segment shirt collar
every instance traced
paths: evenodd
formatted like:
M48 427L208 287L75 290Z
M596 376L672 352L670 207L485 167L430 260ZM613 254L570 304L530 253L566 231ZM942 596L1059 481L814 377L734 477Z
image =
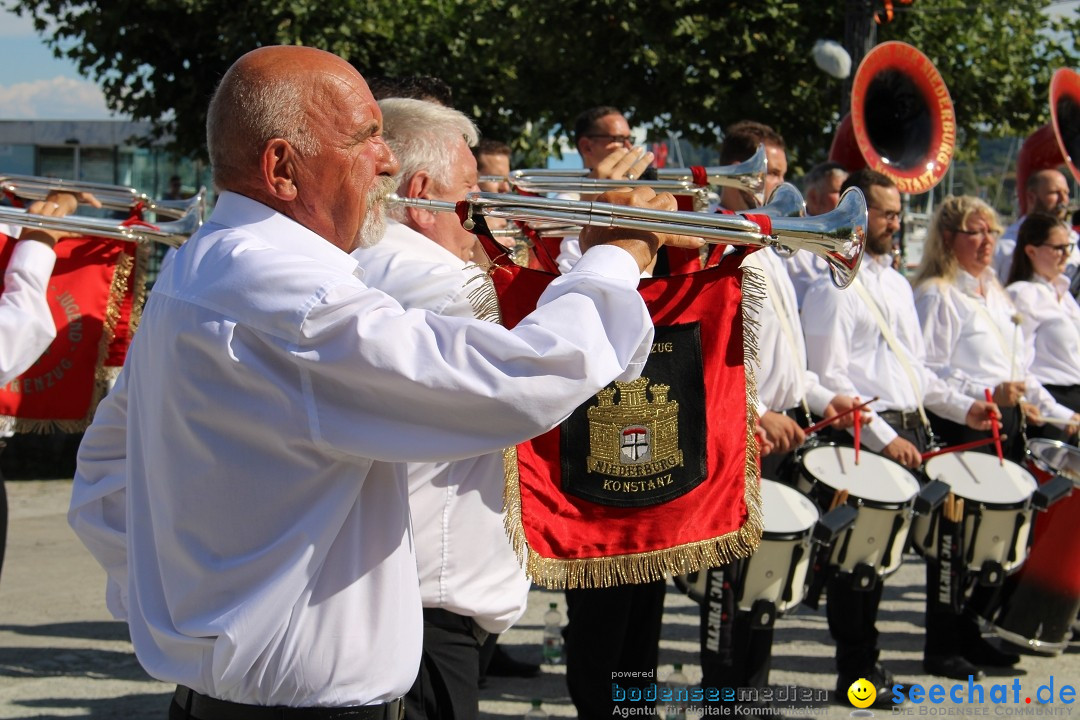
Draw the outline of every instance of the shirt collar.
M893 257L891 254L877 255L866 253L863 262L863 266L872 272L880 274L887 270L892 268Z
M962 268L957 267L954 283L957 287L966 294L973 297L982 296L989 292L993 285L993 281L996 276L992 268L988 267L977 277Z
M1057 297L1061 297L1065 293L1070 291L1070 279L1062 273L1049 280L1037 273L1032 273L1032 281L1047 286L1054 291Z
M287 252L299 254L347 273L354 274L358 268L357 260L319 235L283 214L259 202L238 193L226 191L220 194L208 223L242 229L257 235L266 243Z

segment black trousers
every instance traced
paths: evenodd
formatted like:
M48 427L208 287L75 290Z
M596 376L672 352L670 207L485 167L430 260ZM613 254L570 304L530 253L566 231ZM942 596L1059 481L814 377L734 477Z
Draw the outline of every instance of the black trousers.
M837 672L842 680L869 677L879 656L878 640L879 636L876 621L883 590L883 582L877 581L871 589L856 589L850 573L836 573L826 583L827 596L826 613L830 633L837 645L836 658ZM893 427L897 433L923 451L929 446L929 436L923 428L906 429L899 427ZM835 433L836 441L851 440L847 434Z
M478 629L471 618L444 611L425 608L422 657L418 677L404 699L406 720L473 720L478 716L480 651L488 634Z
M610 720L616 707L624 708L636 705L651 705L655 702L613 702L613 683L624 691L629 687L643 688L655 682L666 581L603 588L565 590L569 620L563 632L567 682L569 693L581 720ZM615 675L627 672L647 673L646 677L635 678Z
M737 560L727 566L713 569L710 581L721 585L707 587L706 597L700 608L700 653L703 687L768 687L774 631L773 626L754 626L750 612L738 610L735 603L734 592L744 561ZM761 458L761 477L794 486L796 465L794 452L770 454ZM783 413L804 427L808 426L808 419L800 408L794 408Z

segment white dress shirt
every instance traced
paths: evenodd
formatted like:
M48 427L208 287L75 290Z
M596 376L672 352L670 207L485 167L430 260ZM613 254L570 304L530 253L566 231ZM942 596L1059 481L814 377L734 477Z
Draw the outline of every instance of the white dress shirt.
M821 415L836 394L821 385L816 374L807 369L806 346L798 313L795 289L786 271L783 260L771 249L766 248L748 254L741 267L756 268L765 275L769 295L760 304L744 303L744 313L756 324L757 344L756 376L759 402L758 410L760 416L767 410L782 412L801 406L804 397L812 413ZM789 333L784 327L783 322L788 323Z
M915 292L915 301L922 324L928 365L953 388L969 397L984 400L986 388L992 390L1000 383L1012 380L1025 381L1025 397L1048 417L1063 419L1071 417L1072 411L1057 403L1030 372L1032 346L1016 328L1012 321L1015 309L998 282L992 268L986 268L978 279L959 268L953 282L940 280L923 283Z
M806 341L809 368L817 373L822 383L842 394L860 397L864 401L877 395L880 399L869 407L876 411L917 411L919 398L901 362L888 345L871 311L854 289L839 290L828 278L822 278L811 287L805 299L802 320ZM973 402L952 390L926 366L924 346L910 284L891 265L892 257L867 255L863 260L858 277L878 307L903 350L920 386L924 406L947 419L963 424ZM879 452L897 437L896 431L878 416L862 430L862 442L872 451Z
M357 260L292 220L246 197L225 191L208 221L162 269L115 388L101 405L81 444L68 521L110 575L109 608L128 620L136 655L152 676L217 698L257 705L344 706L383 702L406 693L416 677L421 651L421 607L403 461L445 461L484 455L545 432L613 379L630 380L639 375L653 339L652 326L637 289L638 269L630 255L613 246L590 249L575 271L555 280L541 297L538 309L511 331L492 323L403 309L390 297L363 284Z
M54 250L42 242L25 240L16 243L4 275L3 293L0 297L0 385L5 385L29 368L49 346L56 335L56 328L46 295L46 290L56 259Z
M806 250L798 250L784 260L784 264L793 285L799 308L801 309L807 290L821 278L831 278L831 274L827 263L821 258L813 253Z
M1069 291L1069 279L1062 274L1050 281L1036 274L1031 281L1022 281L1011 284L1006 290L1023 319L1022 328L1027 339L1034 342L1034 356L1029 370L1043 385L1080 386L1080 306Z
M408 463L409 504L411 509L422 605L427 608L440 608L471 618L487 632L502 633L524 614L530 584L508 540L504 526L503 500L504 472L502 451L454 462ZM384 238L375 246L353 252L363 268L365 283L394 297L405 308L425 308L442 314L463 317L481 317L486 309L477 306L475 290L483 286L484 271L406 226L390 220Z
M995 252L992 263L1000 283L1004 286L1006 284L1017 242L1018 232L1020 226L1026 218L1026 214L1009 226L996 241ZM1074 229L1069 227L1069 242L1073 244L1073 248L1065 269L1065 274L1070 278L1074 277L1080 264L1080 248L1077 244L1080 237Z

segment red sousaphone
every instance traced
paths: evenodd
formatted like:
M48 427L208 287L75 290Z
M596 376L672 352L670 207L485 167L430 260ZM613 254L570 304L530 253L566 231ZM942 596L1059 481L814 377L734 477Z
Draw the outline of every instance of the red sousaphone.
M1028 179L1033 173L1066 164L1075 179L1080 180L1080 171L1075 163L1080 157L1080 74L1068 68L1060 68L1053 74L1050 86L1051 122L1030 135L1021 148L1017 157L1017 191L1021 216L1028 211L1025 187Z
M850 113L840 122L828 157L853 172L867 166L890 177L902 193L920 194L932 189L944 176L953 158L956 135L955 112L947 87L932 62L916 48L905 43L892 41L875 46L860 63L853 81Z

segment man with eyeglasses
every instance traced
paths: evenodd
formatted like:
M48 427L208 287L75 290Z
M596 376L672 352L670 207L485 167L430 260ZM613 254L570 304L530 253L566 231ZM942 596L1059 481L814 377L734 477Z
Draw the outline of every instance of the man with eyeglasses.
M806 292L802 317L809 369L817 373L822 383L840 393L865 398L879 397L872 405L876 417L862 430L862 445L910 469L919 467L930 440L924 407L945 418L980 430L990 430L990 410L997 410L993 404L965 397L951 388L925 365L925 348L910 283L892 266L893 236L899 229L901 201L898 189L887 176L866 168L850 175L841 188L858 187L866 197L868 209L865 256L854 286L841 292L823 277ZM879 661L876 620L883 589L882 579L876 575L872 588L856 588L852 574L836 573L827 583L827 615L830 632L837 644L838 694L842 696L856 679L865 678L877 687L875 707L892 707L894 677Z
M589 178L634 180L642 177L654 158L652 153L634 145L628 121L619 109L611 106L597 106L581 113L575 121L574 136L576 147L581 155L584 167L590 169Z
M1069 218L1069 203L1070 195L1068 183L1064 175L1056 169L1044 169L1030 175L1025 184L1025 191L1028 213L1039 212L1048 213L1067 223ZM1013 257L1019 228L1028 215L1020 217L1001 234L997 241L993 264L1002 285L1006 285ZM1080 237L1070 225L1069 240L1074 246L1066 263L1065 274L1074 280L1072 284L1072 292L1075 297L1080 290L1080 285L1076 283L1077 270L1080 266L1080 252L1075 246Z

